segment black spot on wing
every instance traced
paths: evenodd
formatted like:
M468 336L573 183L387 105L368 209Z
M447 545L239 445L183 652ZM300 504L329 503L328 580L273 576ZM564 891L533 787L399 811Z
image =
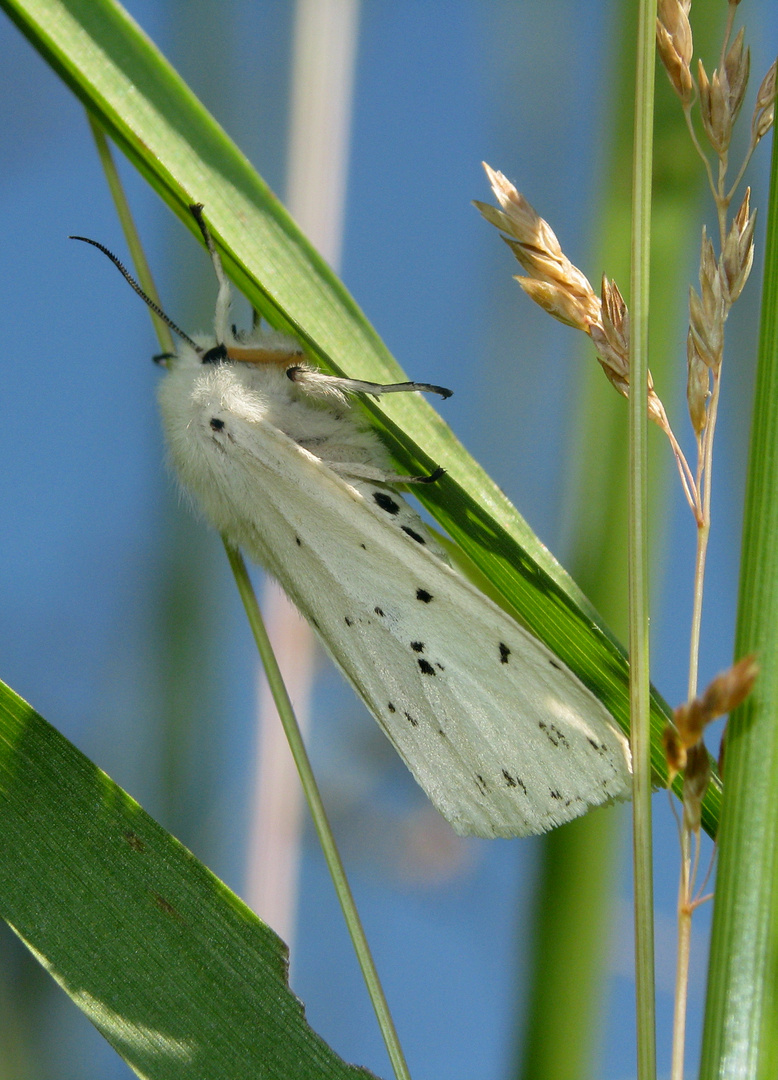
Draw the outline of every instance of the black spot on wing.
M475 780L480 792L484 794L488 793L489 787L487 783L484 779L480 774L475 774Z
M504 643L500 641L499 646L500 660L502 664L508 664L508 657L510 656L511 652L510 648Z
M393 714L396 712L396 708L392 702L388 702L387 707L389 712Z
M503 768L502 774L507 786L513 788L518 787L526 796L527 792L527 788L523 780L518 776L511 775L507 769Z
M550 658L549 657L549 662L553 668L554 667L557 670L561 671L562 667L554 660Z
M210 421L210 425L211 429L215 431L219 431L223 430L225 426L225 422L221 419L217 417L213 417Z
M396 515L400 510L400 506L388 493L377 491L373 491L373 498L376 504L386 512L392 515Z
M350 627L353 626L353 619L345 615L344 620L346 625Z
M547 724L543 721L539 721L538 725L540 729L554 746L569 749L570 745L564 733L557 728L554 724Z
M383 609L378 606L377 605L374 609L375 614L379 616L380 617L384 617L384 613Z
M434 676L436 673L432 665L424 658L420 658L417 662L420 669L423 674L430 675Z
M416 592L416 599L424 603L429 603L433 600L433 595L423 588L419 588Z
M402 531L408 535L412 539L421 545L425 545L426 541L423 537L408 526L401 526Z
M422 642L415 641L411 643L411 647L413 651L420 653L424 651L424 643Z
M553 789L549 789L549 793L552 799L562 801L563 797L559 791Z
M411 715L411 714L404 710L404 716L413 727L418 727L418 720Z
M302 544L302 542L299 536L296 536L295 539L297 546L301 546Z

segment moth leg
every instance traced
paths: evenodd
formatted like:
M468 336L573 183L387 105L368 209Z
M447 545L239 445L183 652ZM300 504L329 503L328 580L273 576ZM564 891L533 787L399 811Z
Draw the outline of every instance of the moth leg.
M218 289L214 319L214 330L217 343L222 345L232 340L229 330L229 313L232 296L230 284L224 272L221 260L203 216L203 204L191 204L189 208L199 227L207 249L211 258L218 284Z
M312 368L300 366L287 368L287 378L312 393L327 396L333 395L341 397L350 393L365 393L377 396L388 393L423 391L439 394L444 399L452 395L452 390L435 385L408 381L394 384L380 384L361 380L338 377L329 375Z
M428 484L437 482L445 473L445 469L438 467L431 474L419 476L411 476L396 474L366 464L326 460L327 466L339 475L348 478L371 481L382 484L400 484L404 485L413 484Z

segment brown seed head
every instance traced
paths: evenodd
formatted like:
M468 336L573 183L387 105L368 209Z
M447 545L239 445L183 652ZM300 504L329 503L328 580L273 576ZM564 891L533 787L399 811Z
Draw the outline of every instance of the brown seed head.
M749 276L753 262L754 244L753 240L756 216L756 211L750 215L750 187L745 192L743 201L733 220L722 250L720 274L725 297L730 305L738 298Z
M713 325L707 317L703 301L691 285L689 291L689 301L690 317L689 334L692 339L694 348L701 361L714 371L718 371L722 358L723 332L723 322Z
M674 777L686 767L687 753L680 739L677 731L672 727L667 725L662 734L663 746L668 767L668 787L673 783Z
M687 829L698 834L701 825L702 803L711 777L710 758L704 745L700 742L688 750L683 783L683 801L684 823Z
M749 654L738 661L728 669L715 677L703 695L703 706L709 713L711 719L729 713L742 703L750 693L758 675L759 669L755 654Z
M701 696L679 706L674 712L674 721L680 744L687 749L695 745L702 737L705 727L717 718L730 712L747 697L753 686L758 673L758 666L754 655L750 655L743 658L728 669L715 677Z
M750 48L744 48L744 28L741 29L731 45L724 60L722 79L728 87L729 109L732 122L736 119L742 105L745 92L750 72Z
M547 281L538 280L528 277L515 275L515 279L526 294L548 313L560 321L575 328L588 332L590 325L590 319L578 299L562 288Z
M614 387L625 397L629 395L629 315L627 307L615 283L603 279L601 297L597 297L585 275L565 256L553 231L502 173L483 165L501 209L476 201L475 205L486 219L503 233L503 238L527 274L515 276L523 291L547 312L560 321L590 334L601 366ZM648 379L648 410L650 418L669 434L670 428L662 403L656 394L649 372ZM688 10L688 5L681 5L682 10Z
M778 61L773 61L759 88L752 120L752 134L754 141L758 141L769 131L774 119L774 110L776 94L776 70Z
M778 65L778 60L774 60L770 66L762 81L758 90L755 106L756 111L763 109L767 106L774 103L776 95L776 76Z
M687 337L687 400L691 422L696 436L701 434L707 423L707 402L710 392L710 374L709 369L697 351L694 334L689 330Z
M714 70L709 82L701 61L698 61L698 82L701 118L706 135L717 154L721 155L725 153L730 143L733 119L729 103L729 90L725 74L722 78L718 70Z
M531 205L504 176L483 163L501 210L479 202L474 203L486 219L506 234L503 238L527 275L516 278L525 292L553 316L568 324L588 332L590 324L598 320L600 303L585 275L566 258L552 229L535 211Z
M688 17L689 3L684 3L679 0L658 0L656 35L658 53L674 89L684 104L690 103L693 95L693 82L690 70L690 63L693 51L693 39Z
M596 323L591 325L589 332L596 350L597 358L604 370L606 375L618 391L627 397L629 392L629 359L613 348L601 324Z
M693 346L700 359L715 372L720 366L723 352L724 324L729 308L724 299L720 271L711 242L703 226L700 265L700 294L690 287L689 297L690 319L690 333L693 338Z

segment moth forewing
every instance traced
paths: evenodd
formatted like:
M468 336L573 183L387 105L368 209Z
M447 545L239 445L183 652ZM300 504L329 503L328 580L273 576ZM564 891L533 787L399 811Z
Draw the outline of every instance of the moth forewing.
M628 795L629 755L625 738L606 709L551 652L449 566L418 515L392 487L371 477L392 476L385 449L348 404L320 402L288 379L281 366L227 361L205 365L194 351L184 345L160 387L160 403L174 470L212 523L277 578L392 741L427 794L458 832L508 837L545 831L601 803Z

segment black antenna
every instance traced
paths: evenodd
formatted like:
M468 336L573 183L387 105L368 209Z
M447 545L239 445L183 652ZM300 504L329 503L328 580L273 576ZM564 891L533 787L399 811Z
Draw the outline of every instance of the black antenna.
M87 237L71 235L69 238L87 243L97 248L109 258L132 288L155 314L176 334L193 348L198 355L203 355L203 349L199 346L183 331L173 321L145 292L120 260L107 248L102 244Z

